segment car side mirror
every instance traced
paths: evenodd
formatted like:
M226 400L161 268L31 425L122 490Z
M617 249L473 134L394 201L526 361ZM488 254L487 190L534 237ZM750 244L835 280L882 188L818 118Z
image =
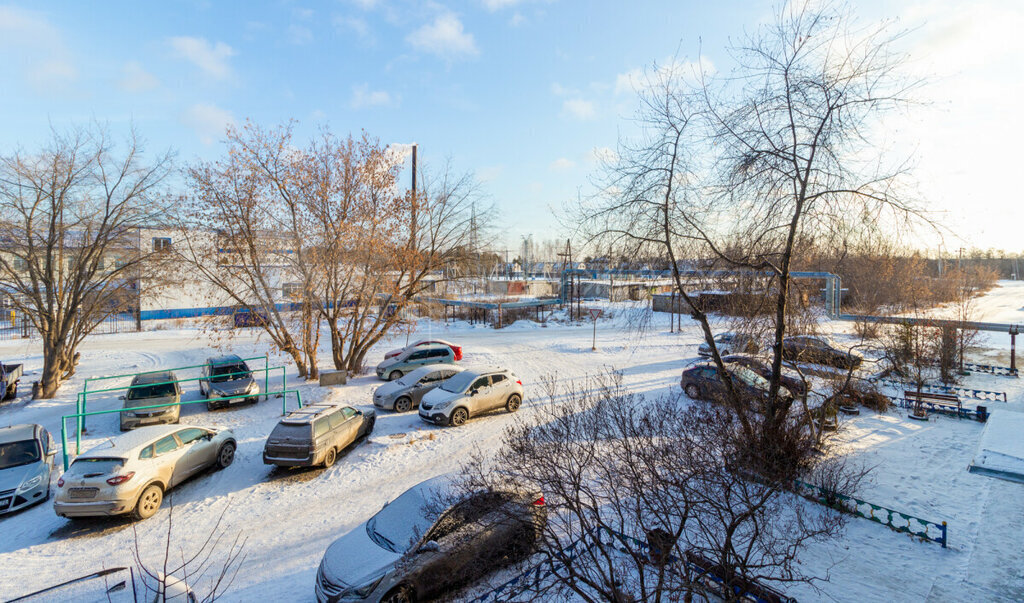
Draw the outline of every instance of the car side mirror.
M440 551L440 547L439 543L433 540L431 540L424 543L417 551L417 553L437 552Z
M418 382L412 386L415 388L419 388L423 386L423 384Z
M125 394L117 397L119 398L117 399L121 400L125 400L126 398Z
M474 389L470 391L470 396L476 396L479 390L478 389Z
M55 447L47 450L46 456L50 458L52 461L52 458L57 454L57 450Z

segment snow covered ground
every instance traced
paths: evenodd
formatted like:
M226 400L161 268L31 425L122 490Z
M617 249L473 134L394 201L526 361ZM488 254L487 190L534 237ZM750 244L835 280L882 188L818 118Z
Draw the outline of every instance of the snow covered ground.
M175 542L189 550L198 547L224 512L221 530L245 536L247 558L227 601L312 601L315 570L327 546L410 486L435 475L456 470L473 450L494 448L512 417L502 412L479 418L456 430L423 424L416 414L379 413L374 436L346 453L328 470L274 472L261 463L262 444L281 413L280 399L209 413L202 404L183 408L181 423L223 425L234 430L240 443L235 463L225 471L205 474L173 491ZM901 410L884 415L866 414L843 421L839 437L850 452L875 468L874 481L860 496L874 503L949 525L950 549L920 542L865 520L851 519L845 538L807 551L802 561L809 570L831 579L818 588L794 587L791 593L802 600L922 601L1024 599L1024 541L1024 486L966 472L984 428L982 424L940 416L924 424L906 419ZM568 381L610 367L623 371L625 384L639 392L677 394L680 369L695 358L700 332L684 323L684 333L668 333L669 316L657 313L641 335L631 328L647 311L632 305L590 302L613 316L598 323L596 351L591 351L591 323L540 325L522 320L499 331L479 325L422 322L411 338L436 335L464 346L464 363L507 366L522 379L526 393L522 413L530 413L542 375ZM131 564L136 532L144 550L164 541L169 503L155 517L134 525L122 520L72 522L55 516L50 502L0 518L0 600L106 567ZM27 364L20 400L0 406L0 425L40 422L59 438L61 415L73 412L75 397L86 377L201 364L209 355L231 351L246 356L263 355L270 347L251 333L218 343L198 329L171 328L141 333L95 336L84 343L78 373L53 400L27 401L28 384L42 369L38 342L0 342L0 360ZM334 389L300 384L304 402L327 398L370 410L372 390L381 382L366 375ZM1004 283L979 304L1000 315L981 319L1002 321L1024 320L1024 285ZM977 388L1007 390L1010 401L998 407L1024 411L1024 385L1016 378L974 375L968 382ZM83 449L118 433L116 414L91 420ZM116 394L90 401L90 410L119 408ZM404 336L380 343L373 360L406 341ZM850 324L833 323L838 341L849 340ZM187 383L185 399L198 399L198 386ZM285 358L271 354L271 364L286 364ZM288 370L289 384L298 384L293 370ZM322 355L321 367L329 367L329 354Z

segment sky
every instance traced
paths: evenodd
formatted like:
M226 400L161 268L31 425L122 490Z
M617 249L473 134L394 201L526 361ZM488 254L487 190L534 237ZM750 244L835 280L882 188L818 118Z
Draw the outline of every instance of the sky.
M426 169L450 161L457 170L473 172L496 211L497 246L516 250L526 235L538 240L564 239L569 233L558 214L568 201L593 192L599 157L636 131L637 94L631 82L646 67L678 57L728 68L727 43L769 19L777 2L762 0L646 0L642 1L496 0L433 1L377 0L184 2L25 2L0 5L0 77L5 84L0 97L0 153L39 145L55 129L99 120L118 135L134 125L154 152L172 147L182 163L219 157L225 126L250 120L269 127L295 118L300 139L325 123L338 135L367 130L386 144L416 142ZM911 155L919 197L951 230L924 243L952 255L962 246L1023 251L1021 196L1010 177L1019 170L1016 150L1024 136L1019 107L1024 89L1024 1L866 0L850 3L855 15L864 22L891 19L909 34L900 42L910 75L928 78L912 110L886 119L887 142Z

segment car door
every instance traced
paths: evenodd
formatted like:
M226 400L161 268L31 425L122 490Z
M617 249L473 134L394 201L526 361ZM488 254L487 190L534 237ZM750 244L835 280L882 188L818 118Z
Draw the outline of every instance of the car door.
M344 407L328 416L332 433L332 437L338 450L344 449L355 441L358 436L359 429L361 422L361 416L357 414L356 410L350 407Z
M438 386L443 379L444 371L433 371L424 376L410 389L408 394L415 404L419 404L425 394Z
M499 373L491 376L491 385L492 391L491 395L493 400L492 404L492 408L500 408L504 407L511 392L511 381L504 373Z
M706 367L701 369L701 378L704 384L704 389L708 398L712 400L718 401L724 398L725 394L725 387L719 375L716 367Z
M415 370L413 369L424 364L430 354L430 350L418 350L409 355L409 356L405 363L409 367L407 371Z
M181 430L176 433L186 451L184 462L186 469L186 477L192 476L214 463L217 453L216 446L212 441L211 432L202 428L190 427Z
M485 553L484 547L486 534L478 521L488 512L494 509L487 497L493 497L493 493L478 493L446 510L427 533L424 540L438 543L437 553L428 553L417 573L422 577L417 594L426 599L455 590L458 586L474 581L490 569L480 555Z
M187 477L187 468L185 463L186 451L174 434L170 434L156 441L152 447L152 456L150 461L153 465L156 473L168 484L168 489L175 486Z
M489 410L490 379L489 376L482 376L475 380L467 392L468 396L468 405L470 410L470 414L474 415Z

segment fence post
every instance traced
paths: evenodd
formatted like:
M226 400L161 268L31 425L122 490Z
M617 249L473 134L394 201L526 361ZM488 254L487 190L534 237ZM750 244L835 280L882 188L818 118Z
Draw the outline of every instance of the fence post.
M69 467L68 458L68 454L67 450L68 444L66 430L66 422L62 416L61 436L62 442L63 464L64 471L67 471Z
M942 542L941 544L942 548L947 548L947 522L943 521L941 526L942 538Z
M265 396L269 401L269 352L265 352L265 379L264 390Z

